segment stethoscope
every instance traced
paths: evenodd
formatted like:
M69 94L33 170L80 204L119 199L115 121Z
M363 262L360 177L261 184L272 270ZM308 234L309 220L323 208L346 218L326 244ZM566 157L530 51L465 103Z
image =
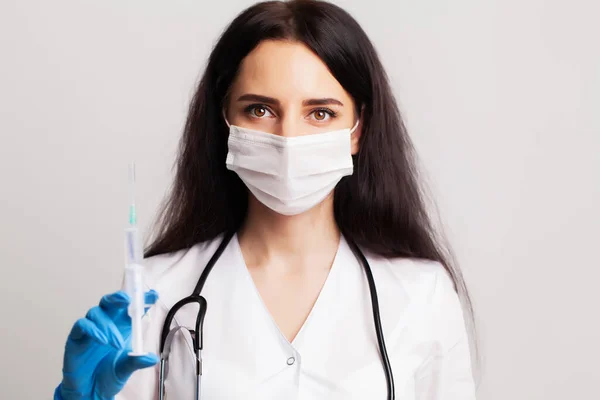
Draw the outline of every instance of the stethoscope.
M177 332L181 332L192 339L196 359L196 373L197 379L195 388L196 400L200 400L202 365L201 353L203 348L203 326L207 305L205 298L200 295L209 274L234 235L234 233L227 233L204 269L191 295L180 300L170 309L167 315L161 332L160 349L159 400L165 400L165 381L168 374L168 361L173 340ZM392 370L387 353L382 329L376 288L370 265L363 253L356 244L348 240L351 249L362 265L366 275L370 291L373 314L374 325L387 385L388 400L395 400L395 393ZM192 303L197 303L199 307L194 330L179 325L171 330L170 327L176 314L182 307Z

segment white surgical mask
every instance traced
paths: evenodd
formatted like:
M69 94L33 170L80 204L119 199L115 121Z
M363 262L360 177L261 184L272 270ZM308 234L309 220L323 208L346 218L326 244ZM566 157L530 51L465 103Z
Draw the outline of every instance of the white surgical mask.
M351 152L351 135L358 125L358 120L354 128L294 137L284 137L227 124L230 128L226 162L227 168L235 172L259 201L279 214L288 215L296 215L308 210L323 201L331 192L342 177L353 174L353 164Z

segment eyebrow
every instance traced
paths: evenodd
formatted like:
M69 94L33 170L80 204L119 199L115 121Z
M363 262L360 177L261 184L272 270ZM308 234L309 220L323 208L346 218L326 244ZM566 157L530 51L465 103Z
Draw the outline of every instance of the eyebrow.
M332 105L336 105L343 106L342 102L336 99L332 98L323 98L321 99L312 99L304 100L302 104L304 105L302 106L317 106Z
M244 94L238 98L238 101L255 101L263 103L270 105L280 105L280 101L274 98L266 96L254 94ZM314 99L308 99L303 101L302 104L304 106L313 106L336 105L343 106L342 102L336 99L332 98L316 98Z

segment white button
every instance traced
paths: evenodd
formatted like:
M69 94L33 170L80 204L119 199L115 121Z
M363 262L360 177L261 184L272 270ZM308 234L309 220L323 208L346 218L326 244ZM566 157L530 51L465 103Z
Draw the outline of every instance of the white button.
M295 359L294 357L290 357L289 359L288 357L287 364L287 365L291 365L290 366L294 364L295 363Z

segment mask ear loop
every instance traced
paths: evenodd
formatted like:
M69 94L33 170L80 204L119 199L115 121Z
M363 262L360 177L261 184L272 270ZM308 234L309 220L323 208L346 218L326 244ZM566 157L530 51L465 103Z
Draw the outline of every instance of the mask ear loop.
M222 109L222 114L225 122L229 129L230 127L231 129L231 126L227 119L225 111L225 109Z
M356 123L355 124L351 130L350 129L350 134L353 134L354 132L357 128L359 124L360 120L361 119L357 119Z
M350 131L350 135L351 133L352 135L357 128L361 120L365 106L363 105L362 104L359 117L356 122L354 126Z

